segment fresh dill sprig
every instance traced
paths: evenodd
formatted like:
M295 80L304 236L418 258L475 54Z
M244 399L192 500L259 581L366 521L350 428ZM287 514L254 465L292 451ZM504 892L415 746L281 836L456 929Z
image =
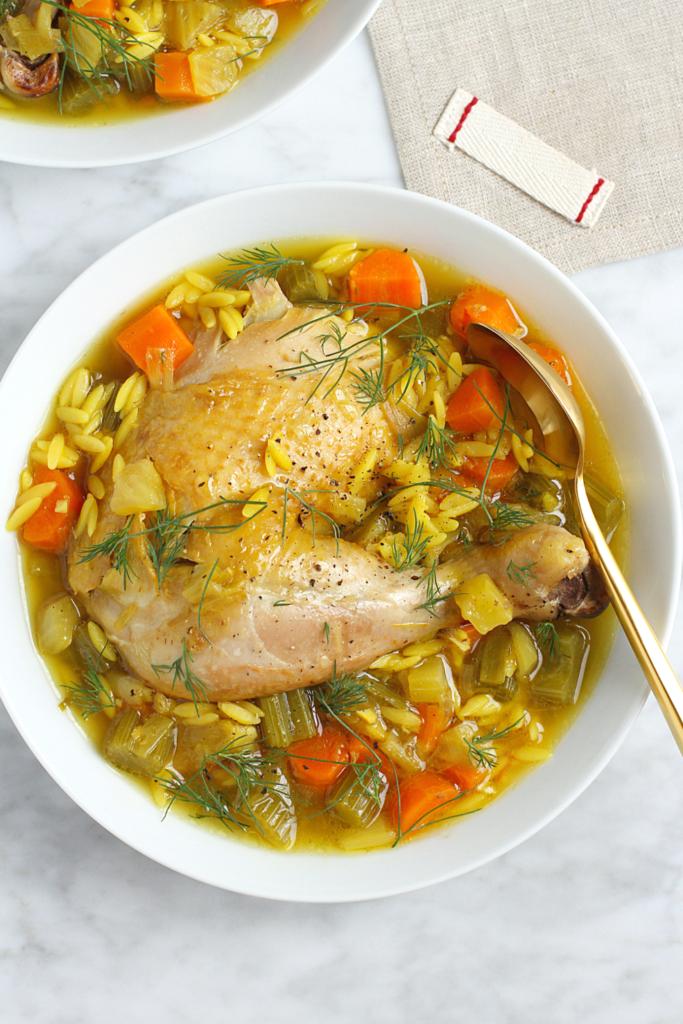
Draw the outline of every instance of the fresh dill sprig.
M62 98L66 72L70 68L82 77L99 100L103 99L103 89L109 77L124 76L128 85L132 89L131 70L142 70L151 81L158 74L154 62L155 47L148 43L150 53L145 57L134 56L123 44L128 41L140 44L134 32L114 19L103 17L94 18L81 13L59 0L44 0L57 10L66 23L66 28L61 34L64 53L58 91L59 108L62 112ZM96 39L99 46L99 56L96 64L83 52L74 38L74 29L87 33ZM117 65L111 66L109 56L117 57Z
M434 415L430 414L425 432L415 455L414 461L419 462L424 456L431 468L442 467L449 470L458 464L458 450L451 434L445 429L439 426Z
M453 595L449 593L442 596L441 588L436 575L438 565L436 559L432 564L427 574L419 581L418 586L420 587L424 584L426 588L426 598L424 602L416 607L419 609L424 609L428 611L430 615L436 616L436 606L440 603L447 601Z
M534 633L539 645L550 661L554 660L559 661L562 655L560 638L554 623L550 622L539 622L534 629Z
M266 776L275 771L276 759L275 754L256 752L244 745L244 741L238 738L232 741L216 753L204 756L199 770L187 779L157 777L156 781L164 788L171 798L165 812L164 818L176 800L197 806L203 816L216 818L229 829L237 828L244 831L250 820L262 833L262 829L252 810L249 801L252 791L280 793L284 790L284 781L278 777L274 781ZM210 770L213 765L227 773L235 790L236 796L232 801L213 781Z
M197 610L197 626L199 630L208 642L211 643L201 625L201 618L205 596L212 577L219 563L219 558L217 558L208 573L206 579L201 595Z
M303 265L305 261L284 256L272 242L269 246L257 247L250 249L243 249L238 256L220 256L228 263L228 269L217 278L219 284L224 287L233 287L239 284L246 285L260 278L267 280L274 279L285 266L292 265Z
M518 565L511 559L506 568L506 574L510 580L526 587L530 587L530 579L536 579L536 576L532 569L538 562L528 562L523 565Z
M250 499L222 499L205 507L175 516L170 516L167 508L157 512L150 526L134 533L130 532L136 515L131 515L123 528L108 535L100 542L85 549L80 553L79 562L87 562L101 556L112 559L112 567L123 574L123 587L135 574L129 563L129 546L131 541L140 537L145 537L148 549L157 577L157 583L160 590L166 576L178 561L190 532L197 531L219 534L227 534L242 527L267 507L267 502L254 502ZM232 505L248 506L253 503L257 508L253 515L236 524L206 525L192 521L205 512Z
M446 304L444 300L427 305L418 310L403 305L387 303L336 303L340 311L359 309L366 318L379 309L389 309L403 311L405 315L377 334L353 341L345 347L343 343L348 333L336 323L328 323L326 332L318 338L322 356L315 358L302 351L299 357L299 366L293 368L289 366L278 369L278 375L297 378L313 374L322 376L308 397L309 401L330 378L331 382L325 392L324 398L333 392L349 367L350 362L371 347L379 347L380 371L365 372L360 369L353 371L354 387L359 394L365 412L386 398L382 384L384 352L383 342L391 332L412 321L416 321L422 333L420 317L428 311ZM409 335L419 339L410 352L411 364L392 385L390 390L400 391L402 385L405 392L418 373L425 372L437 349L434 342L424 333ZM317 322L329 321L331 315L330 311L280 335L280 339L309 328Z
M150 558L157 577L157 588L161 589L165 577L177 562L181 555L187 541L189 524L185 522L186 517L171 515L168 506L155 514L154 521L146 538Z
M199 808L201 816L215 818L230 830L237 828L244 831L245 825L236 816L234 807L213 781L206 768L208 757L204 757L200 769L187 779L157 777L156 781L171 797L164 813L164 819L176 801L195 805Z
M83 718L86 719L106 708L115 707L111 695L96 670L96 666L88 661L86 670L82 674L81 682L63 686L68 693L67 703L78 708Z
M423 332L419 315L423 311L418 311L417 318L419 333L408 335L402 335L402 340L412 339L413 343L406 354L409 360L408 365L392 383L387 390L393 396L396 403L403 400L409 389L416 380L424 379L430 371L436 371L440 361L445 367L449 364L440 352L437 344L433 339Z
M342 671L338 673L335 660L333 671L333 675L315 689L316 699L321 708L336 718L350 714L356 710L367 706L367 699L365 691L365 685L355 673Z
M283 600L278 600L273 603L273 607L279 607L290 606L292 602L288 602Z
M323 626L323 635L328 646L330 642L330 627L328 622L326 621Z
M208 701L208 694L206 684L196 676L191 667L194 660L192 654L188 651L185 637L182 638L182 653L171 665L162 665L152 664L152 668L156 675L173 673L171 688L174 689L177 683L183 685L189 692L196 710L199 701Z
M465 527L461 527L456 538L456 542L462 543L465 549L465 553L469 556L473 550L474 546L472 538L468 531Z
M352 386L355 394L356 400L366 414L374 406L387 401L387 395L383 385L383 379L384 375L383 366L369 370L362 368L352 371L354 382Z
M359 787L361 794L373 802L379 810L382 805L382 797L386 791L388 781L380 770L380 759L375 755L376 759L345 763L348 779L347 783L325 806L323 810L309 816L309 818L329 811L347 796L352 789ZM323 760L307 758L307 760ZM332 763L343 763L341 762L328 762Z
M505 531L510 531L516 529L520 529L525 526L534 525L538 520L527 512L522 508L513 504L507 504L498 500L488 504L488 510L494 514L491 528L496 530Z
M518 720L500 731L493 729L484 735L464 739L468 749L468 757L472 765L479 768L493 769L497 764L498 756L493 746L494 742L505 737L525 719L522 715Z
M104 540L83 550L80 555L78 562L87 562L101 556L110 557L114 569L123 574L123 586L125 591L127 583L137 575L131 567L128 558L128 546L131 540L139 534L130 534L135 517L131 515L124 526L119 530L107 535Z
M396 536L392 541L392 559L395 569L399 572L408 571L416 568L425 555L430 538L424 535L424 523L418 519L417 513L413 510L413 529L404 533L404 540L400 541Z

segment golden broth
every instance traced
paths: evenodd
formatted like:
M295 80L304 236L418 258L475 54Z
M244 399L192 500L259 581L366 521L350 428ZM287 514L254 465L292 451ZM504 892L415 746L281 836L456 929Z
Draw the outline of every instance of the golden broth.
M590 635L590 648L578 702L572 706L557 708L533 708L532 715L542 736L544 747L552 751L588 700L603 669L612 647L616 631L616 619L611 608L595 619L580 621ZM163 298L182 277L177 274L130 309L93 344L84 357L96 381L124 380L130 373L132 364L113 341L117 330ZM587 466L591 473L619 498L623 494L618 470L610 449L609 441L588 393L572 373L575 394L584 415L587 440ZM28 610L35 635L37 611L48 598L66 587L65 560L33 549L21 543ZM345 833L345 826L332 815L320 813L324 808L323 798L307 792L308 808L299 816L296 850L319 851L339 850L339 842ZM520 780L535 764L516 759L508 753L510 738L500 740L498 762L483 790L469 793L448 813L456 814L477 809ZM424 271L431 302L456 296L469 281L463 274L421 253L413 253ZM60 690L77 679L81 670L70 648L62 654L44 659ZM309 261L339 239L286 240L276 243L281 253ZM74 718L99 749L110 722L104 714L98 714L85 721L77 713ZM624 515L610 543L622 565L626 556L626 523ZM193 269L214 278L225 269L224 259L216 257ZM552 346L552 339L544 337L529 323L524 308L516 309L529 328L529 340L542 341ZM58 422L53 410L46 421L43 434L55 431ZM526 707L528 693L523 682L514 700ZM191 805L175 803L179 812L194 817ZM221 823L203 818L202 826L223 829ZM251 831L243 836L249 842L263 842ZM147 781L127 776L147 788ZM362 248L372 247L373 243L363 242Z

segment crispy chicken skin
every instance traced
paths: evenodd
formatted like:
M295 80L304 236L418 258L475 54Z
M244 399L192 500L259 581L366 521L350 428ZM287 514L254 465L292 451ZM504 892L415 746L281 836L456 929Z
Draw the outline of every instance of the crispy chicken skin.
M379 494L381 471L398 456L398 433L379 405L364 415L345 376L328 395L326 384L310 397L318 377L286 373L301 365L299 355L319 356L325 326L319 309L292 308L273 281L254 283L254 314L236 342L222 345L219 333L206 331L195 337L195 353L182 365L171 391L150 391L121 452L127 464L149 458L161 476L173 514L195 512L224 498L243 500L273 481L264 470L267 439L276 437L292 463L292 471L280 471L261 511L246 521L240 503L198 514L194 524L237 528L218 533L194 529L187 538L180 565L167 575L160 590L144 537L130 543L131 576L126 582L107 557L81 562L82 550L124 526L127 518L111 511L111 470L101 473L106 488L94 537L73 542L69 554L69 583L94 619L100 622L134 674L175 698L191 695L169 668L187 650L192 670L211 699L246 699L317 683L336 671L362 669L379 656L461 620L454 600L440 601L432 615L425 607L424 570L398 572L359 545L329 536L313 535L297 501L291 499L285 519L284 489L287 485L315 505L332 486L347 493L361 459L371 449L378 449L377 476L367 487ZM438 570L448 587L486 571L514 604L516 615L546 620L582 607L589 559L583 542L560 527L539 525L520 530L500 549L486 545ZM512 581L504 570L509 561L536 563L528 589ZM212 565L212 587L198 615L198 595ZM371 344L363 355L366 366L377 356ZM352 329L360 340L367 329L354 324ZM130 533L145 527L136 519Z

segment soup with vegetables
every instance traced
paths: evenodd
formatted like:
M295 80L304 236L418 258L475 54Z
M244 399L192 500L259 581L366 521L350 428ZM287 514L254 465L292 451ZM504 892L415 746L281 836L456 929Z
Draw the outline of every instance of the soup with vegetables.
M107 762L145 783L160 808L174 808L275 848L354 851L388 847L482 808L531 768L548 759L607 658L615 629L603 589L576 527L568 469L551 461L522 402L497 373L473 360L465 336L469 321L484 322L525 339L572 387L587 420L590 497L604 531L619 542L622 507L618 474L598 419L569 362L507 297L421 254L351 241L259 245L188 271L159 291L94 347L60 386L44 429L32 445L8 527L19 532L36 644L62 691L64 710L83 721Z
M0 111L51 121L87 117L92 123L152 111L162 106L206 102L234 88L243 77L323 6L325 0L134 0L127 5L119 0L0 0Z

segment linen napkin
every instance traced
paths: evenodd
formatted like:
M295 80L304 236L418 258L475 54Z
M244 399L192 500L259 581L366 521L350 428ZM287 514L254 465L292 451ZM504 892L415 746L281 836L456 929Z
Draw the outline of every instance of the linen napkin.
M471 5L460 0L384 0L369 27L408 189L449 201L492 221L533 246L567 274L603 263L683 245L683 0L654 5L637 0L483 0ZM433 134L458 89L475 98L541 141L600 180L615 184L591 227L553 211L456 145Z

